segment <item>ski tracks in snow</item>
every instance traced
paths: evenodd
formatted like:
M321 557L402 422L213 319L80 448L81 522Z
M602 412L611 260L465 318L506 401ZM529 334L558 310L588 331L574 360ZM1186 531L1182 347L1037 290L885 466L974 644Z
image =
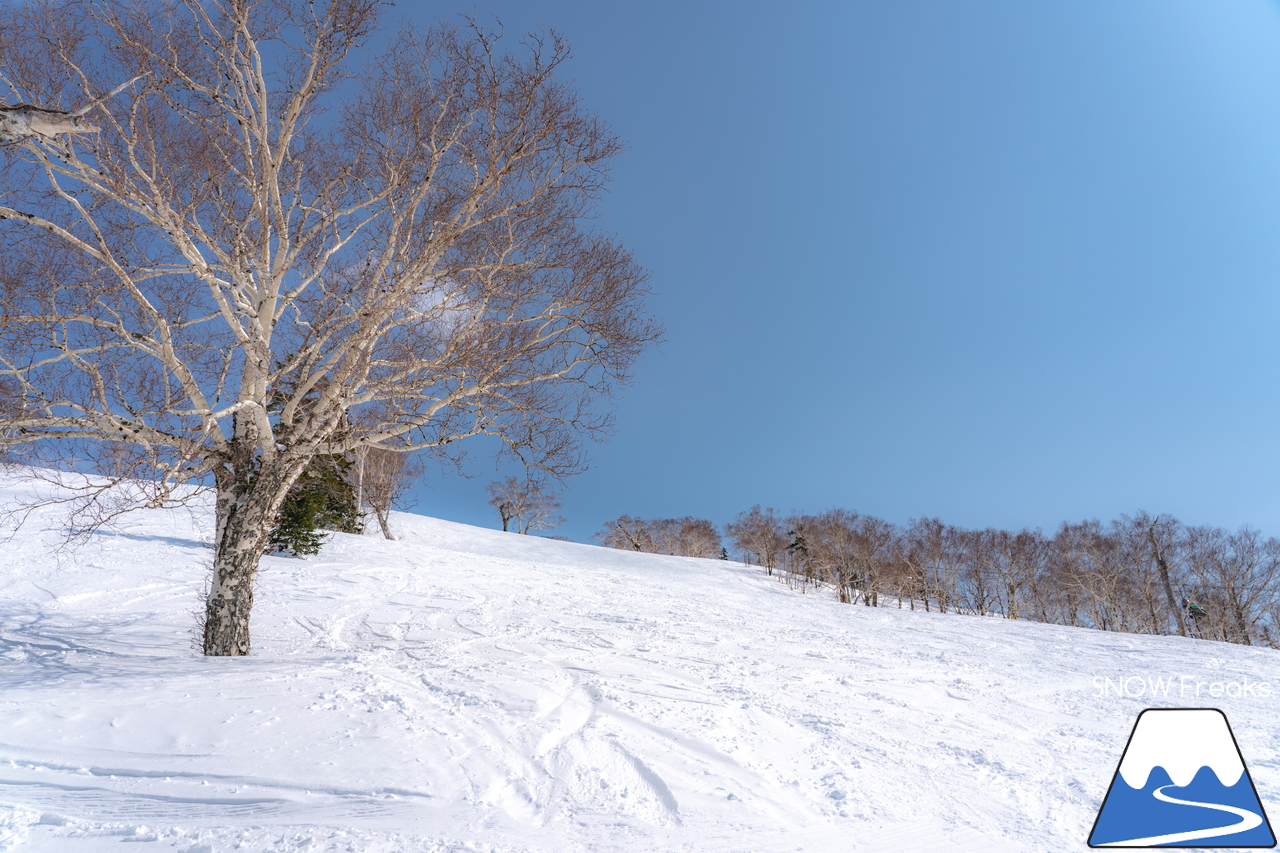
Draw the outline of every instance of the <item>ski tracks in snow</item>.
M52 573L32 547L0 584L0 850L99 852L133 840L181 853L330 853L494 853L895 851L899 852L1054 850L1079 845L1097 807L1138 700L1099 711L1088 679L1115 649L1193 671L1201 645L844 605L815 594L801 595L754 571L724 563L628 554L403 517L401 542L339 535L311 560L263 559L253 626L256 653L248 659L203 659L190 652L188 632L200 593L201 536L141 522L131 538L115 536Z

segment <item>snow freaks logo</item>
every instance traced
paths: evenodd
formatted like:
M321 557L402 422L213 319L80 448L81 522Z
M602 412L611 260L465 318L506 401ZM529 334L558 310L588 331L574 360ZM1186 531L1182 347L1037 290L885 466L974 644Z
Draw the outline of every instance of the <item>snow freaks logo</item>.
M1140 698L1147 696L1154 698L1169 698L1170 694L1179 699L1222 698L1269 698L1274 694L1268 682L1250 681L1246 675L1241 681L1201 681L1186 675L1172 676L1135 676L1115 678L1096 676L1092 679L1096 697Z
M1224 713L1217 709L1146 709L1139 715L1089 838L1089 847L1185 847L1208 848L1274 847L1277 843Z

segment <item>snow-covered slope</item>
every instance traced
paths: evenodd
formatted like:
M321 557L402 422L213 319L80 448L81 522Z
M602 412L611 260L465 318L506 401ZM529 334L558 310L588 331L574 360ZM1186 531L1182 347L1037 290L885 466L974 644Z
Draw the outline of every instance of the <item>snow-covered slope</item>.
M253 621L254 656L211 660L193 652L190 632L210 556L208 519L179 512L142 512L71 553L56 553L57 515L39 515L0 554L0 851L116 851L120 841L150 842L144 850L417 853L421 851L760 851L1081 851L1138 712L1146 706L1221 707L1230 720L1264 804L1280 814L1280 655L1269 650L837 603L822 593L801 594L750 568L727 562L647 556L496 532L410 515L394 518L401 541L338 535L311 560L264 558ZM1153 700L1147 678L1182 678ZM1240 695L1210 698L1211 682Z

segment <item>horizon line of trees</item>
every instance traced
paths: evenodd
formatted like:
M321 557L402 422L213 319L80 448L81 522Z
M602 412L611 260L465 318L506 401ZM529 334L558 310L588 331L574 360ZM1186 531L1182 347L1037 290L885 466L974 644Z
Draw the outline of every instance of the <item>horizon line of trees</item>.
M741 560L798 589L828 588L844 603L1001 617L1120 632L1176 635L1280 649L1280 541L1246 525L1233 532L1221 527L1186 525L1171 517L1140 512L1108 521L1063 522L1051 536L1040 530L965 529L934 518L912 519L905 526L837 507L818 514L783 513L756 504L719 529L705 518L642 519L624 515L606 524L592 539L606 547L680 556L728 559L725 539Z

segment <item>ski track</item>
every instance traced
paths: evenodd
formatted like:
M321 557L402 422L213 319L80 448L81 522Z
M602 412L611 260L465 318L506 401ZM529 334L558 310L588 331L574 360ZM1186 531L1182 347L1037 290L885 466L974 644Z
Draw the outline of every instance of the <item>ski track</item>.
M40 515L5 551L0 574L0 851L115 851L121 841L148 842L148 850L415 853L574 851L806 851L1080 851L1138 710L1172 701L1097 696L1092 677L1177 673L1217 681L1230 674L1280 686L1280 664L1269 650L835 603L821 592L800 593L739 564L631 554L489 531L402 514L395 519L400 541L338 535L311 560L264 558L256 594L253 657L209 660L192 652L190 631L210 553L186 514L142 512L75 551L51 556L57 520ZM1280 715L1268 701L1222 698L1262 796L1280 790Z

